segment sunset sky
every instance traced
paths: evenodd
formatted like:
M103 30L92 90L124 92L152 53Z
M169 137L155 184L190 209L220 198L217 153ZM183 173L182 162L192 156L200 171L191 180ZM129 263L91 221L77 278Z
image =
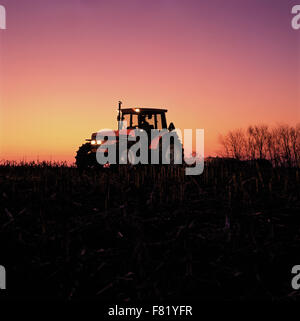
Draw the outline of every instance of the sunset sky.
M7 8L7 30L0 30L0 160L63 160L73 162L76 150L91 133L103 128L116 128L117 102L121 99L126 107L155 107L168 109L167 119L180 128L205 128L205 156L214 155L220 148L218 141L219 135L231 129L245 127L251 124L268 124L287 123L293 125L300 121L300 31L291 28L292 6L300 1L277 0L23 0L0 0L0 4Z

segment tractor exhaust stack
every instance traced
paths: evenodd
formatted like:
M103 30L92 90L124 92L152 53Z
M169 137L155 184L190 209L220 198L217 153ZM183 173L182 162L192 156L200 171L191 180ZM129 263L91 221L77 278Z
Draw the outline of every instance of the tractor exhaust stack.
M120 130L120 126L121 116L121 109L122 101L119 101L118 104L118 118L117 116L118 124L118 130Z

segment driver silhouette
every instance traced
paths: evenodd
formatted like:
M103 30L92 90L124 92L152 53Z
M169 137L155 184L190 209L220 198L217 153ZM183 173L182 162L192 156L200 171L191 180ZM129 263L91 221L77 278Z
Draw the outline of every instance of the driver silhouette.
M140 114L140 128L144 130L148 133L150 132L152 127L150 125L146 119L146 116L142 114L141 116Z

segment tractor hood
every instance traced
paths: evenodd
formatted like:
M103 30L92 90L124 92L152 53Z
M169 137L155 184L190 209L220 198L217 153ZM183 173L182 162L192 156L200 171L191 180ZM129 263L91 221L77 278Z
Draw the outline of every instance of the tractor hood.
M110 137L112 136L112 132L114 133L115 137L119 137L119 135L133 136L134 137L135 135L134 130L130 129L124 129L119 131L119 130L110 131L108 130L106 131L104 130L100 132L105 136ZM94 133L93 133L91 137L92 140L96 140L96 139L98 132Z

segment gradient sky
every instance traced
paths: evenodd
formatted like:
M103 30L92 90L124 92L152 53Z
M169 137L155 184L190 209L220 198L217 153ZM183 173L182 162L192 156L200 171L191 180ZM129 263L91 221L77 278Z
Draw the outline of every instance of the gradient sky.
M218 139L219 135L231 129L262 123L273 125L284 122L293 125L299 122L300 98L300 32L291 28L291 7L300 1L276 0L88 0L0 0L7 10L7 30L0 30L0 159L17 160L65 160L72 162L77 149L91 133L103 128L116 128L117 101L121 99L126 107L159 107L169 109L167 119L180 128L205 128L205 155L213 155L219 150Z

